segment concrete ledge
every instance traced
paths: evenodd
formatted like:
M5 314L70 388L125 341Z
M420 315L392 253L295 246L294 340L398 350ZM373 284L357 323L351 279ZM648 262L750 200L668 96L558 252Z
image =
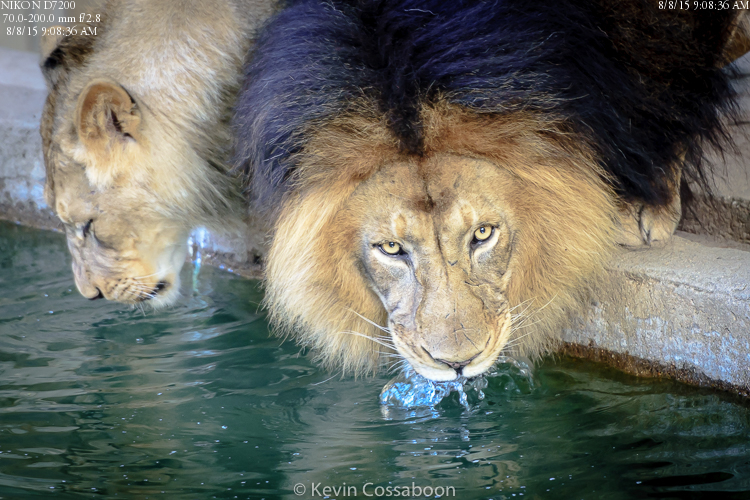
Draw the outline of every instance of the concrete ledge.
M585 319L578 319L563 335L566 342L649 361L658 373L679 378L687 382L714 385L721 381L739 388L750 388L750 252L740 249L711 247L676 236L667 248L623 252L614 259L608 271L608 275ZM636 363L632 371L638 373L644 369ZM576 355L591 357L589 353L579 350ZM577 353L568 346L566 352Z
M46 97L46 87L38 66L37 55L4 49L0 49L0 211L7 217L37 226L51 229L60 225L44 201L43 190L45 174L39 130L39 126L43 104Z
M563 352L602 361L639 375L675 377L690 383L708 385L746 395L750 395L750 254L742 244L735 244L736 248L723 248L678 237L665 249L622 253L613 260L604 283L586 318L579 319L564 334ZM37 227L53 229L60 227L43 198L44 171L38 125L46 90L34 54L0 49L0 217ZM265 238L259 222L249 219L246 234L233 237L218 237L203 230L194 231L191 240L194 257L200 252L203 262L225 267L245 276L260 277L260 261ZM732 177L720 194L733 200L738 208L734 232L744 236L749 225L742 207L750 207L745 162L727 164ZM736 134L746 134L747 130L738 130Z

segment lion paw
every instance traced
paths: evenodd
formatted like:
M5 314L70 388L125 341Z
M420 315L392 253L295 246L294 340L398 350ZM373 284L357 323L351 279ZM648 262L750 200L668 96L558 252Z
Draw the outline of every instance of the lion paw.
M670 240L681 218L681 204L679 195L676 195L671 203L664 207L655 207L639 203L628 205L620 210L620 231L616 241L620 245L628 248L635 249L650 247L661 247L666 245Z

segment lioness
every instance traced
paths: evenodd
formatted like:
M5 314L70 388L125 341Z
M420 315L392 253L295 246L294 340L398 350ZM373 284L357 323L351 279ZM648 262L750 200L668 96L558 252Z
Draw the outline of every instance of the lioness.
M179 272L186 257L188 232L197 225L224 225L233 213L239 213L236 190L227 171L227 156L230 145L228 126L230 109L239 84L240 70L256 26L271 14L271 0L117 0L108 2L102 12L91 15L92 24L51 28L43 40L42 69L50 89L40 124L47 175L45 194L48 202L65 225L77 288L89 299L104 298L132 304L147 300L156 306L170 303L179 295Z
M517 0L458 2L395 0L301 0L276 15L259 38L238 105L236 129L240 141L236 160L248 174L256 208L274 217L273 239L267 261L267 302L275 323L312 349L326 365L357 373L372 371L395 357L436 382L476 376L488 371L504 348L535 354L553 342L568 313L577 308L618 241L635 247L667 240L675 228L680 177L699 178L703 145L722 143L722 113L731 107L731 91L721 55L734 22L732 12L688 12L658 7L665 2L581 0L554 3Z

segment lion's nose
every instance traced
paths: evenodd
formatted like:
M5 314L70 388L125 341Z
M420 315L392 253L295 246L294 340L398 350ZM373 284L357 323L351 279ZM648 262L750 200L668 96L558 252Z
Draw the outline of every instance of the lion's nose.
M479 354L479 353L464 361L450 361L442 359L434 359L438 362L445 364L456 371L458 375L461 375L464 367L471 363Z

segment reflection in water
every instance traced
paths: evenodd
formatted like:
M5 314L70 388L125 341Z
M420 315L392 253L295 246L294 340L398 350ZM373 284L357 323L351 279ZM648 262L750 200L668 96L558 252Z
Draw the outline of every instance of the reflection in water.
M363 486L455 487L458 498L644 498L714 498L718 493L744 499L750 489L749 408L724 396L668 382L636 379L577 360L548 360L534 370L533 380L516 365L501 366L478 387L450 393L433 406L380 405L379 395L389 377L356 380L318 371L296 347L271 336L259 305L263 294L258 284L209 268L185 270L184 300L172 309L154 313L102 301L86 302L75 292L63 236L0 224L0 497L16 499L142 498L192 499L225 498L311 498L312 486L355 486L361 496ZM306 489L301 497L292 493L298 483ZM390 384L413 384L405 377Z

